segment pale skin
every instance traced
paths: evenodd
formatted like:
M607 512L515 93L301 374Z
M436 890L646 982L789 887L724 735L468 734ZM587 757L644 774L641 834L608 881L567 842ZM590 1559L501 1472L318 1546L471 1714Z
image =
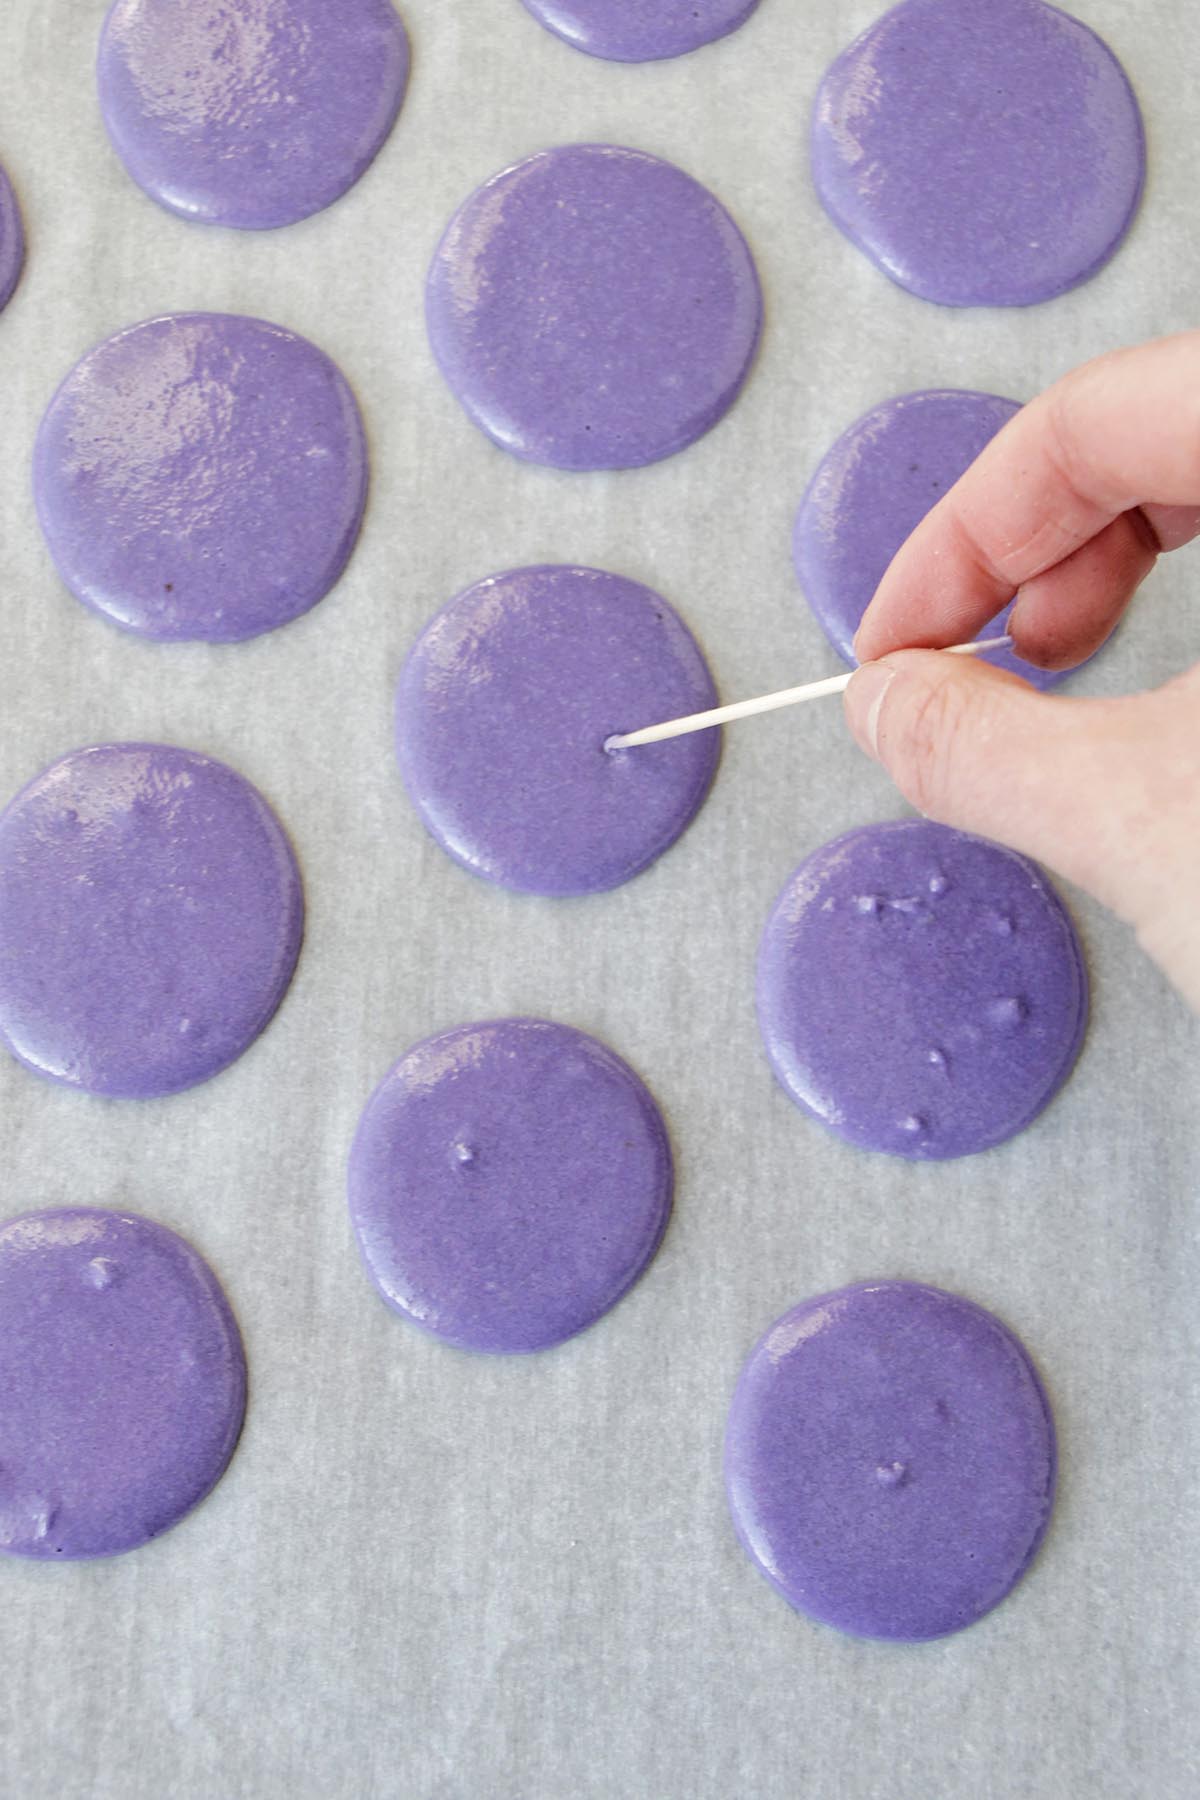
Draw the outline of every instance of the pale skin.
M1200 662L1157 690L1109 700L1039 694L1018 679L973 659L937 657L929 650L968 639L1015 594L1010 627L1019 654L1038 666L1059 669L1079 663L1104 641L1159 556L1200 536L1200 330L1103 356L1069 374L1016 415L919 526L894 559L860 625L854 646L862 664L844 696L848 720L861 747L883 764L910 802L929 817L1010 844L1084 888L1120 915L1194 1008L1200 1011Z

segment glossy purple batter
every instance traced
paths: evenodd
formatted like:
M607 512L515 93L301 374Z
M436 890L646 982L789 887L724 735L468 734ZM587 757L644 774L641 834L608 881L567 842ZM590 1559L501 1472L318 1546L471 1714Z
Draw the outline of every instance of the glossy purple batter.
M775 1074L795 1102L853 1145L923 1161L979 1152L1016 1134L1031 1122L1063 1085L1080 1050L1088 1016L1088 987L1080 944L1066 909L1038 867L1014 851L924 820L910 819L863 827L820 847L793 872L768 919L759 951L757 993L760 1027Z
M7 305L19 281L25 258L25 236L20 211L10 180L5 170L0 166L0 309Z
M554 1346L592 1324L624 1295L654 1257L669 1217L673 1183L672 1156L660 1112L644 1084L620 1058L594 1039L566 1026L519 1017L464 1026L419 1043L390 1071L367 1104L352 1148L349 1170L349 1209L368 1272L387 1303L442 1340L476 1352L527 1353Z
M557 35L576 48L597 57L623 62L642 62L676 57L723 37L740 27L755 10L760 0L532 0L530 0L522 0L530 12Z
M1057 1448L1049 1402L1026 1350L1002 1322L969 1300L902 1280L860 1284L802 1302L777 1321L753 1351L742 1373L730 1411L725 1458L727 1489L735 1527L751 1558L789 1603L821 1622L861 1636L910 1642L939 1637L973 1624L1006 1596L1027 1570L1046 1532L1054 1499Z
M675 841L691 821L707 793L719 757L720 733L714 729L634 751L605 752L608 737L657 720L708 709L718 700L700 649L679 617L658 594L622 577L587 568L540 565L491 576L457 596L428 625L407 657L396 694L396 750L404 782L428 829L447 852L466 869L507 888L554 897L612 889L643 870Z
M426 302L430 344L447 381L471 419L498 445L521 458L575 471L647 465L686 447L723 418L743 385L757 345L763 307L753 259L737 226L712 194L675 166L641 152L607 145L579 144L543 151L493 177L465 201L446 230L428 276Z
M390 0L114 0L101 31L97 68L101 110L114 147L131 176L155 201L185 218L248 230L288 225L329 206L359 179L387 140L404 97L409 67L408 38Z
M313 607L340 578L356 542L367 495L367 456L361 419L352 392L332 361L306 339L261 320L225 314L179 314L138 323L99 344L78 363L56 392L39 429L34 456L34 496L43 532L63 580L79 599L123 628L157 640L238 641L285 624Z
M855 422L829 450L813 476L797 514L792 540L796 572L814 613L834 648L854 667L853 636L894 555L930 509L962 475L1001 427L1020 409L1018 403L993 395L960 390L931 390L903 395L880 404ZM1007 650L989 652L986 658L1045 690L1063 679L1064 673L1040 670ZM1006 627L1011 604L975 635L998 636Z
M215 1276L200 1256L175 1233L136 1215L75 1207L25 1214L0 1229L0 1551L49 1560L101 1557L133 1549L169 1529L209 1493L224 1472L238 1440L246 1405L246 1366L238 1328Z
M114 1097L145 1098L172 1093L208 1079L236 1059L268 1024L290 983L302 936L303 902L298 872L287 837L262 796L230 767L198 753L160 745L110 744L72 752L45 770L0 813L0 1039L29 1069L67 1085Z
M1049 299L1090 278L1109 259L1129 228L1141 194L1146 157L1140 112L1124 71L1105 44L1086 25L1039 0L905 0L870 27L832 65L819 88L812 132L812 167L818 195L835 224L899 285L928 300L955 306L1028 304Z

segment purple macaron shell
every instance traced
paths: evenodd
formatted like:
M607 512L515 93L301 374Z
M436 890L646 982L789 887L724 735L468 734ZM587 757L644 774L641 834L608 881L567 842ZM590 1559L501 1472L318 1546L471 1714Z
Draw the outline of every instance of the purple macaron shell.
M26 249L24 229L18 202L7 172L0 166L0 309L7 305L18 284L24 264Z
M349 1161L350 1213L368 1272L386 1303L434 1335L460 1348L497 1353L528 1353L554 1346L592 1324L621 1298L650 1263L667 1225L673 1189L672 1155L659 1109L639 1077L615 1053L582 1032L543 1020L516 1018L463 1026L417 1044L383 1079L362 1116Z
M34 451L34 497L44 536L63 580L80 601L130 632L157 640L239 641L286 624L314 606L340 578L357 540L367 493L367 452L361 418L351 389L333 362L305 338L262 320L226 314L177 314L138 323L102 342L81 359L56 392L41 423Z
M830 67L818 91L811 140L812 168L818 196L836 225L896 283L927 300L953 306L1020 306L1048 300L1090 278L1109 259L1129 229L1140 198L1146 165L1141 112L1124 71L1104 42L1083 23L1040 0L905 0L869 27Z
M240 1056L267 1025L287 990L298 957L303 927L303 900L298 869L287 837L267 802L241 775L211 757L161 744L108 744L69 753L40 774L0 813L0 1038L21 1062L44 1077L99 1095L140 1099L170 1094L207 1080Z
M242 1426L246 1399L246 1366L240 1334L217 1279L202 1258L174 1232L137 1215L72 1206L25 1214L0 1228L0 1552L46 1560L94 1558L131 1550L167 1531L208 1494L227 1468Z
M435 254L425 293L430 343L446 380L473 422L497 444L519 458L575 471L635 467L669 456L703 435L728 411L745 381L757 346L763 307L754 261L738 227L713 194L675 166L642 152L608 145L580 144L545 150L499 173L472 194L456 212Z
M532 0L530 0L522 0L529 11L550 30L580 51L600 58L623 62L643 62L677 57L723 37L741 27L755 10L760 0Z
M633 878L675 842L701 807L719 759L720 733L713 729L633 751L605 751L608 737L658 720L713 707L717 696L701 651L682 620L661 597L636 582L592 568L537 565L488 577L456 597L426 627L404 662L396 697L396 750L404 782L430 833L457 862L479 876L519 891L555 897L600 892Z
M1040 869L1015 851L925 820L908 819L860 828L818 848L789 877L764 930L758 959L757 997L760 1028L775 1075L794 1102L853 1145L919 1161L970 1155L1002 1142L1028 1126L1065 1083L1081 1047L1088 1015L1088 984L1079 940L1066 908Z
M1057 1457L1052 1413L1038 1373L1022 1344L998 1318L966 1299L909 1281L866 1282L805 1301L778 1319L749 1356L730 1410L725 1453L726 1484L734 1523L743 1545L770 1582L792 1605L821 1622L860 1636L911 1642L939 1637L973 1624L1002 1600L1028 1570L1048 1526L1054 1499Z
M97 65L100 108L113 145L133 180L162 206L188 219L245 229L262 229L292 224L330 205L359 179L387 140L404 98L410 63L407 33L389 0L114 0L102 28Z

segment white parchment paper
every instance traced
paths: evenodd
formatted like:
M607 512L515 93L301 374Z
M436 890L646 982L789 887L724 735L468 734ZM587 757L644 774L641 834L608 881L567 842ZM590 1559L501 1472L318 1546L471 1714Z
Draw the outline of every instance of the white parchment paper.
M308 224L261 236L196 228L164 214L134 188L107 148L91 78L102 0L6 0L0 15L0 146L29 226L29 268L0 328L0 796L61 752L93 740L162 737L227 758L270 796L293 834L306 879L309 930L296 984L265 1038L218 1081L161 1104L107 1104L54 1089L0 1059L2 1212L70 1201L134 1207L182 1231L214 1264L244 1328L253 1383L246 1433L226 1480L183 1526L133 1556L70 1568L0 1561L0 1791L19 1800L413 1796L413 1800L875 1800L1184 1800L1198 1792L1198 1048L1196 1027L1121 926L1073 895L1094 978L1093 1028L1074 1080L1034 1129L988 1156L927 1168L855 1153L796 1112L770 1079L752 1017L752 956L770 901L796 860L831 834L903 808L847 738L836 703L735 728L710 802L682 844L626 890L568 905L510 898L459 873L426 839L399 786L390 751L390 695L404 649L435 606L480 575L538 558L589 561L651 583L691 621L729 698L835 669L790 571L789 522L807 477L832 438L867 405L916 385L968 385L1026 398L1087 354L1200 320L1196 96L1200 33L1190 0L1077 0L1128 66L1148 118L1151 165L1144 211L1115 262L1081 291L1031 311L947 313L899 293L832 230L809 189L804 137L819 72L876 10L872 0L768 0L735 38L672 64L627 68L586 59L543 31L515 0L404 0L415 54L411 90L394 138L354 193ZM802 1295L876 1273L930 1279L998 1310L1045 1371L1061 1434L1061 1499L1044 1553L1012 1599L969 1633L919 1649L854 1642L806 1622L772 1594L734 1543L718 1474L725 1407L741 1360L767 1322ZM303 621L245 647L153 647L91 618L61 589L41 543L28 495L31 438L56 381L93 341L141 317L190 307L249 311L305 332L337 359L360 396L372 442L373 489L361 545L339 590ZM512 1011L543 1013L596 1033L636 1064L664 1106L678 1159L677 1211L657 1263L609 1319L561 1350L530 1360L483 1360L446 1350L386 1312L359 1269L342 1196L347 1142L372 1084L416 1037L454 1022ZM747 232L764 281L768 322L757 370L731 417L689 452L645 472L579 478L517 465L472 430L435 372L422 328L422 277L445 219L475 183L535 148L570 139L624 142L672 158L715 189ZM1117 640L1076 687L1107 694L1158 682L1200 654L1200 553L1189 551L1156 573Z

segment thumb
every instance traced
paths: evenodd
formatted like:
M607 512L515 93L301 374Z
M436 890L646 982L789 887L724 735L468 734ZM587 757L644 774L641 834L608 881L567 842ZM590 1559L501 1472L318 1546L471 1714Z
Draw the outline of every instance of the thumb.
M1136 927L1145 945L1200 1008L1200 933L1189 898L1200 878L1200 669L1155 692L1114 700L1064 699L1039 693L1012 675L978 662L929 651L902 651L861 667L849 685L845 701L848 721L860 746L885 767L907 799L925 815L952 826L977 832L1024 852L1082 886Z

